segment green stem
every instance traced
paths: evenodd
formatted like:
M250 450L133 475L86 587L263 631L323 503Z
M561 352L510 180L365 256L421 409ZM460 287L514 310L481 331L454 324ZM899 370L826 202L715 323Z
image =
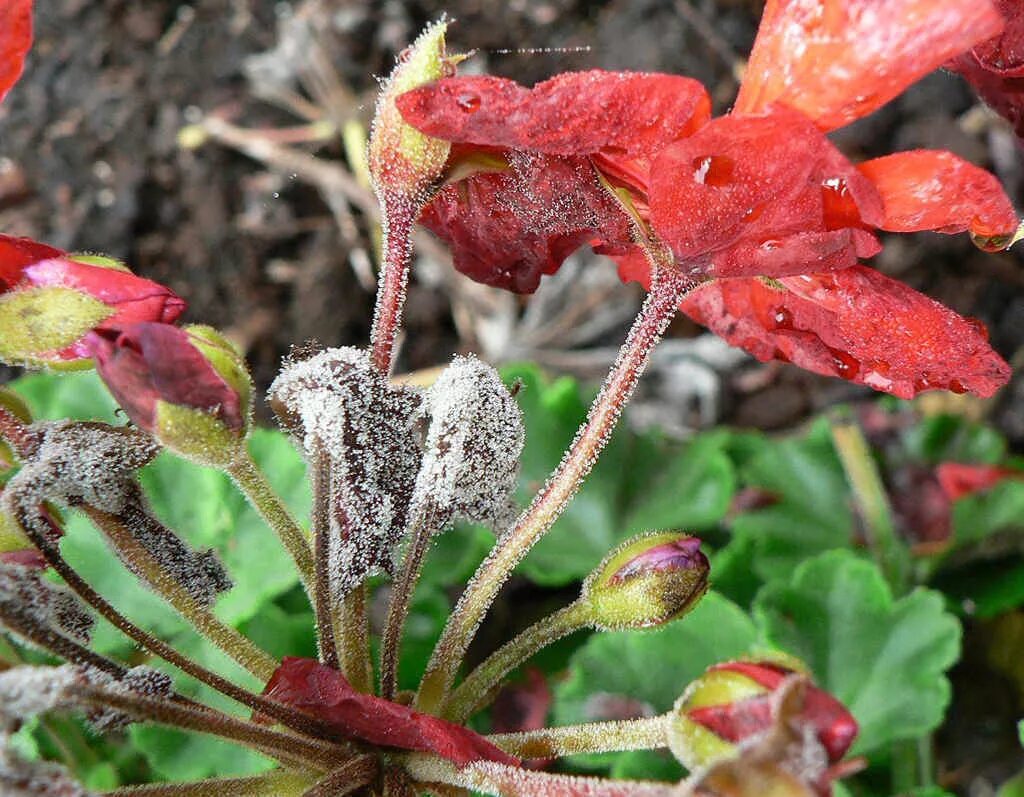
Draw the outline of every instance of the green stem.
M909 564L906 549L897 534L887 493L875 461L862 431L849 414L836 412L831 419L831 433L858 511L864 523L872 555L893 591L898 596L906 591Z
M413 523L408 546L399 572L392 584L389 608L381 643L381 671L380 675L381 697L392 699L397 690L399 653L402 634L412 599L435 529L430 508L426 506L417 516Z
M369 638L369 628L367 610L368 587L364 584L353 589L343 600L341 604L338 627L342 641L340 653L342 671L355 690L369 694L373 692L373 669L370 657Z
M263 518L278 536L297 566L301 580L310 594L315 580L315 565L308 538L276 493L246 448L236 461L227 468L227 472Z
M316 443L311 461L313 472L312 488L313 494L312 528L315 557L314 608L317 637L321 661L327 666L335 669L339 669L339 659L334 630L333 598L330 586L330 559L329 555L330 533L331 471L330 459L321 443Z
M598 753L656 749L668 746L666 731L669 718L667 714L648 718L557 727L519 733L489 735L487 739L506 752L525 759L538 758L551 758L584 753Z
M265 684L277 669L278 662L235 629L224 624L208 610L197 603L177 580L173 578L134 536L118 517L84 504L81 509L103 532L117 551L149 586L202 635L260 681Z
M680 301L694 285L690 279L668 268L653 269L651 289L609 374L568 452L511 531L501 539L478 570L456 606L429 662L416 699L416 708L434 714L443 703L468 646L485 614L510 573L561 514L595 464L648 362L652 350L677 312Z
M279 770L257 776L237 778L213 778L191 783L175 783L132 786L120 788L104 793L108 797L299 797L315 780L315 776L306 772Z
M590 616L587 605L577 601L530 626L495 652L476 668L452 693L444 705L442 715L457 723L464 723L471 715L484 706L501 679L544 647L579 629L588 625Z

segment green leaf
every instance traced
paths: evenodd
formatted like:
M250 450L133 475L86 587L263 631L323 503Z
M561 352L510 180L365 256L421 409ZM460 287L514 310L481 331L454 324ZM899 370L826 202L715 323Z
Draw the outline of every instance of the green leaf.
M944 414L927 417L908 429L903 436L903 443L909 455L913 458L934 464L946 461L971 462L994 464L1005 456L1006 442L996 430L984 424L969 421L961 416Z
M57 420L67 418L86 420L97 420L118 424L117 405L98 376L94 371L58 374L40 373L25 375L9 385L24 398L29 406L35 419Z
M189 733L169 728L144 725L134 725L129 728L129 737L135 747L144 753L148 762L159 779L178 782L205 778L253 775L274 768L273 762L258 753L224 740L209 736Z
M955 502L953 508L953 519L954 539L957 546L980 542L993 534L1003 531L1024 531L1024 481L1016 479L1008 479L981 493L967 496Z
M788 583L778 582L765 587L755 601L754 614L767 640L808 663L819 684L836 696L851 710L861 727L853 753L871 753L897 740L915 738L938 727L950 699L950 684L943 673L958 659L961 631L957 619L945 611L941 594L923 588L895 601L878 568L846 551L834 551L819 556L799 566Z
M841 464L834 450L826 421L818 421L807 435L765 444L760 452L751 458L741 472L743 486L755 486L774 494L778 500L774 505L741 515L733 521L733 535L754 546L752 561L754 573L764 582L787 577L802 561L824 551L851 546L853 519L849 507L849 492Z
M595 634L572 656L567 678L556 686L553 713L556 724L571 724L598 720L595 698L604 695L618 695L648 706L652 712L668 711L690 682L712 664L749 653L758 637L752 621L739 607L715 592L709 592L690 615L655 630L605 633Z
M669 782L677 782L683 778L685 771L674 756L666 749L642 750L626 752L616 755L609 774L610 778L628 780L655 780Z

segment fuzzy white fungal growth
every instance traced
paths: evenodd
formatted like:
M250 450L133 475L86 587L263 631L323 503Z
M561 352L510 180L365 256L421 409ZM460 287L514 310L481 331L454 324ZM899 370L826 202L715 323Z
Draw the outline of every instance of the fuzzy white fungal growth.
M307 359L288 362L270 389L270 401L285 425L297 436L311 462L320 450L330 459L332 519L329 550L332 591L341 598L370 574L393 571L394 554L403 533L412 492L422 456L420 445L420 394L412 388L391 386L370 364L366 351L353 348L328 349Z
M78 666L64 665L55 667L19 666L0 673L0 723L10 731L16 730L23 721L55 709L67 707L76 686L82 682L82 671Z
M16 565L0 564L0 625L19 636L24 636L23 628L36 628L47 629L72 639L81 644L88 644L95 619L69 590L42 578L39 571Z
M525 433L520 409L494 368L471 356L455 358L424 396L424 413L429 419L424 459L416 481L412 505L417 508L431 506L440 529L459 518L491 525L500 531L503 523L509 521L510 495L515 490Z
M137 666L128 671L122 678L117 679L93 669L88 670L88 676L91 683L114 693L161 699L169 698L174 690L170 676L146 666ZM115 710L102 708L93 708L87 715L90 723L97 732L106 733L122 730L132 721L128 716Z
M94 793L89 791L73 780L65 768L48 761L26 761L11 749L11 739L9 734L0 732L0 793L5 797L97 797Z

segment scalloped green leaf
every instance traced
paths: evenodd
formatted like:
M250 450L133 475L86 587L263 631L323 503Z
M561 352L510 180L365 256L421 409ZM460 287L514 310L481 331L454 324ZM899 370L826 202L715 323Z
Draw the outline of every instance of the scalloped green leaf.
M851 710L861 727L853 754L866 754L881 750L894 741L919 737L939 726L950 699L951 688L945 673L959 657L961 630L958 620L945 610L941 593L920 588L896 601L877 566L845 551L832 551L799 565L789 581L768 584L755 599L754 615L768 641L808 663L819 684L831 692Z

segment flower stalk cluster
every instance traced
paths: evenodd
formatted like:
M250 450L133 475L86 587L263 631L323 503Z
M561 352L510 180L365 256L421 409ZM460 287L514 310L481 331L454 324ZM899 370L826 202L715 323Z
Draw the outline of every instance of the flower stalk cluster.
M278 763L260 776L114 789L117 796L466 794L474 790L496 795L829 795L858 729L852 714L790 661L719 662L686 688L671 712L657 716L483 736L466 724L492 702L504 679L546 646L577 630L622 631L682 622L710 587L710 567L698 540L680 529L651 530L611 551L582 585L579 598L511 639L459 680L470 644L512 571L555 523L598 461L660 339L680 310L752 352L905 396L933 387L989 395L1007 380L1009 370L973 324L858 262L880 251L876 231L969 232L987 245L1013 240L1018 218L994 177L948 153L907 152L854 166L823 134L872 111L932 68L999 34L1002 18L988 0L944 0L934 12L897 14L887 35L870 30L865 0L817 4L770 0L734 111L713 121L704 87L678 76L602 72L568 73L529 89L490 76L460 77L445 47L446 22L431 25L404 54L380 92L368 160L384 223L380 284L369 346L295 350L268 391L271 405L307 463L314 504L308 530L289 511L249 453L253 386L241 351L211 326L178 326L185 302L108 258L73 255L33 241L0 236L0 356L5 362L96 369L132 425L35 421L14 394L0 390L0 624L10 637L65 662L57 666L13 666L0 673L0 793L89 794L54 764L19 759L9 736L39 714L77 711L102 731L141 721L213 736L256 750ZM641 281L649 292L606 379L562 461L521 512L515 501L525 430L516 398L492 367L473 357L456 357L427 389L392 381L416 222L422 222L453 247L457 268L483 282L526 293L584 242L616 260L624 278ZM319 657L277 659L216 616L217 601L233 584L215 551L196 550L152 512L137 476L162 450L228 474L289 552L313 610ZM61 553L62 512L82 513L132 574L262 686L255 690L213 671L136 623L80 575ZM460 597L414 693L399 692L399 662L413 594L433 541L460 520L489 525L498 541ZM583 753L666 748L692 773L681 783L611 781L532 770L525 761ZM103 655L90 647L95 617L103 617L151 658L177 668L235 703L239 713L223 712L180 693L169 676ZM13 0L0 15L0 98L13 84L31 40L30 0ZM885 548L884 508L873 505L876 475L855 470L857 440L837 424L835 436L879 548ZM391 584L375 669L367 600L381 577Z

